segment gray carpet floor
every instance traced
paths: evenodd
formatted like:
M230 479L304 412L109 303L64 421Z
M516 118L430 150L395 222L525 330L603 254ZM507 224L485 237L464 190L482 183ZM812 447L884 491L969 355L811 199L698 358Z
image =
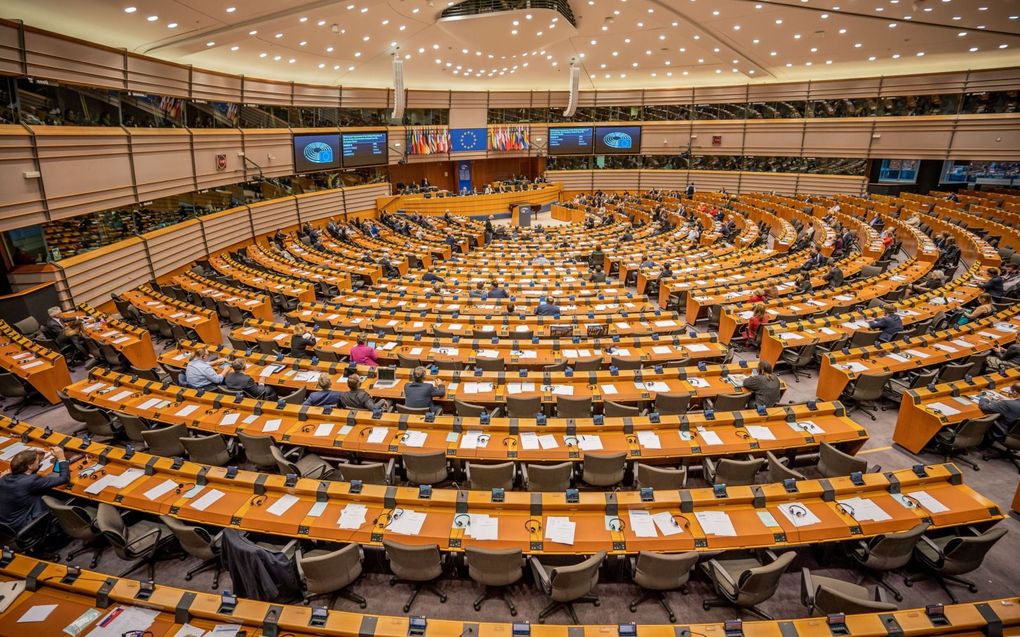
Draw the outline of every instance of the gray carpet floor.
M441 585L449 597L445 605L429 592L422 592L409 614L470 621L535 621L548 600L530 581L530 574L510 591L519 612L515 618L498 598L486 602L479 613L470 606L483 589L468 578L462 564L453 563ZM598 607L583 603L575 608L581 623L666 623L666 612L653 601L644 603L633 614L627 606L642 593L628 578L626 565L619 560L607 560L596 592L602 602ZM783 576L782 584L775 596L760 606L775 618L795 618L807 615L800 601L800 572L805 567L823 575L856 582L862 575L850 565L840 545L799 550L797 558ZM1015 515L1001 522L1009 531L978 570L966 576L978 585L980 591L971 594L965 587L952 587L959 600L966 601L1016 595L1020 587L1016 564L1020 549L1020 522ZM897 415L896 406L889 403L874 423L863 416L870 438L862 452L872 464L879 464L886 470L907 468L915 464L941 462L941 458L929 455L918 457L892 445L891 438ZM366 559L366 573L354 590L368 600L367 612L399 616L410 591L403 583L391 588L382 556L370 549ZM1013 465L1004 460L981 462L979 472L960 464L966 483L1008 511L1020 477ZM702 610L701 600L714 596L710 583L698 574L693 575L687 596L675 591L667 595L680 624L717 621L735 618L756 619L751 615L726 607ZM195 559L161 561L156 572L156 583L197 590L211 590L212 572L205 572L186 582L184 573L198 564ZM949 596L932 581L917 582L911 587L904 586L898 574L890 580L903 594L902 608L918 607L937 602L949 603ZM74 428L63 407L27 407L19 417L26 422L67 432ZM782 375L789 388L782 402L802 403L813 398L818 374L798 380L787 374ZM110 551L105 552L96 570L117 575L126 565ZM339 598L332 607L357 612L357 604ZM570 623L566 614L561 612L550 617L547 623ZM229 575L223 573L219 590L231 589ZM89 553L75 559L73 563L87 568ZM75 381L86 374L81 367L73 372ZM742 353L737 356L753 362L754 354ZM874 580L866 577L862 583L873 588ZM134 572L132 577L143 577L144 569ZM690 486L701 486L696 479ZM906 572L918 572L912 566Z

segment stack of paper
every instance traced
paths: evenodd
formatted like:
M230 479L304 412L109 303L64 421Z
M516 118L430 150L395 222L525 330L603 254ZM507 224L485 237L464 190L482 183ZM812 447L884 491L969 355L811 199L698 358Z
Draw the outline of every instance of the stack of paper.
M720 445L724 443L717 432L707 429L704 427L698 427L697 430L698 433L704 441L706 445Z
M557 544L573 545L576 525L569 517L559 517L551 516L546 518L545 533L544 538Z
M769 427L752 425L747 425L745 428L752 437L758 440L776 440L775 436Z
M462 388L462 393L467 394L487 393L493 391L493 383L489 382L464 382Z
M359 529L365 523L367 511L367 505L352 503L344 507L338 520L339 529Z
M203 511L220 499L225 495L222 491L212 489L190 504L193 508L200 511Z
M853 518L859 521L874 521L878 522L893 519L890 515L876 503L872 500L866 498L856 497L852 497L836 501L849 509Z
M403 436L402 444L409 447L419 448L423 447L427 440L427 433L422 431L412 430L407 430Z
M604 449L600 436L596 435L578 435L578 448L584 451L595 451Z
M526 382L522 383L507 383L507 390L508 394L513 395L524 393L532 392L536 391L536 387L535 383Z
M395 517L391 517L387 530L399 535L418 535L426 518L426 513L409 510L403 510L399 516Z
M465 530L465 536L473 538L477 540L494 540L498 539L498 530L499 528L498 519L487 514L469 514L469 522Z
M781 513L796 527L802 527L809 526L820 523L821 520L805 505L798 503L785 503L778 506Z
M643 511L629 510L629 525L632 532L639 538L653 538L658 536L655 524L649 511Z
M661 449L661 442L657 433L653 431L646 431L642 430L637 432L638 443L642 447L648 449Z
M389 428L383 427L373 427L367 438L367 443L374 444L379 444L385 441L389 433Z
M460 448L465 449L470 449L485 448L490 438L488 433L480 431L470 431L463 434L460 444Z
M726 536L732 537L737 535L729 515L723 511L704 511L695 513L696 518L706 535Z
M941 513L949 510L948 507L925 491L921 490L904 494L914 499L925 509L932 513Z

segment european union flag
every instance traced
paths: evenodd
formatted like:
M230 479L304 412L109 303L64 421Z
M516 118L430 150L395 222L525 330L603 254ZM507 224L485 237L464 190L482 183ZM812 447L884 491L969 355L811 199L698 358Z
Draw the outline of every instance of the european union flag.
M482 151L486 150L487 144L487 128L481 128L457 129L451 129L450 134L452 152L476 151Z

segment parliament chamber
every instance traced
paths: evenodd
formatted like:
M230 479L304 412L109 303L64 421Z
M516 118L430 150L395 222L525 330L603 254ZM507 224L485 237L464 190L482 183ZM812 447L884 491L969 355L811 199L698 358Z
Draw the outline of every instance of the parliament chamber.
M0 636L195 637L336 635L346 637L889 637L1020 634L1020 150L1020 22L1009 0L703 1L569 0L352 0L346 3L9 1L0 15L0 234Z

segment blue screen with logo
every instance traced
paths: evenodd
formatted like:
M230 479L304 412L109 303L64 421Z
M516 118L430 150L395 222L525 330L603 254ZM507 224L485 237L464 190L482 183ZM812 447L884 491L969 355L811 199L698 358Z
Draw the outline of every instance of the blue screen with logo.
M592 154L592 126L585 127L549 127L548 132L549 137L548 144L548 154L553 155L584 154Z
M641 140L641 126L601 126L595 128L594 141L594 151L595 155L616 154L640 154Z
M342 138L342 163L345 168L384 165L388 164L388 133L384 131L370 131L361 133L343 133Z
M340 160L340 134L315 134L313 135L293 135L293 141L295 172L307 172L339 169L341 165Z

